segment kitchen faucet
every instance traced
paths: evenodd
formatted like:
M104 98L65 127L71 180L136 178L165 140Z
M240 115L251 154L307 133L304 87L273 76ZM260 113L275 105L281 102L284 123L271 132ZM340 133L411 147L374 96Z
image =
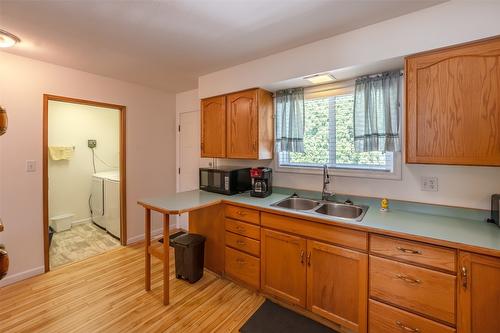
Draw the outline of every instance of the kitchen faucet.
M335 194L332 192L327 191L328 184L330 184L330 176L328 172L328 168L327 164L324 164L323 167L323 181L322 196L322 200L326 200L331 196Z

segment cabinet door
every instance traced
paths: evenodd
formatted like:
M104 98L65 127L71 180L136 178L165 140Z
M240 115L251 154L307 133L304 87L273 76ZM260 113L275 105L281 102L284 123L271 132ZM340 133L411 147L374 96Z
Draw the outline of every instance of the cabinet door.
M251 90L227 95L228 118L227 116L227 158L250 158L255 159L259 157L258 152L258 101L257 94L258 90Z
M302 238L266 229L262 229L261 244L261 287L263 291L283 300L289 303L305 307L306 303L306 240Z
M460 252L459 257L460 265L458 291L458 333L471 333L500 332L500 258L496 258L465 252Z
M488 40L407 57L406 61L407 159L407 163L417 163L500 166L500 38Z
M368 258L367 254L361 253L308 239L307 244L308 253L307 258L307 309L356 332L367 332L367 310Z
M201 157L226 157L226 96L218 96L205 99L201 101Z

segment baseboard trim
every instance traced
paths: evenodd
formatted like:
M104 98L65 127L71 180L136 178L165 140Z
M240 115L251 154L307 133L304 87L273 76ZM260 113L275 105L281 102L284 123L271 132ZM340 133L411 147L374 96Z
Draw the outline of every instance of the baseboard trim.
M139 234L141 235L134 236L127 239L127 243L128 245L136 243L144 240L145 238L145 234ZM161 228L157 228L159 229L152 230L151 234L153 239L160 238L163 232L163 229Z
M46 271L44 266L40 266L35 268L21 272L11 275L7 275L4 279L0 281L0 287L6 286L25 279L42 274Z
M73 221L72 221L71 225L74 226L72 225L77 225L91 222L92 221L90 217L88 218L81 219Z

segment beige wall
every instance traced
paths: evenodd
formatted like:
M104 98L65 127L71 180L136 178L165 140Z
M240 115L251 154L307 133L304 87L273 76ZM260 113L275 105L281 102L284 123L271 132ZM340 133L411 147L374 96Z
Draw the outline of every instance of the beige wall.
M93 171L92 160L92 152L87 143L88 138L97 140L96 155L95 163L97 172L119 169L120 146L120 110L54 101L49 101L48 118L49 125L48 140L49 146L74 146L74 156L69 160L54 161L49 157L48 165L49 187L49 217L67 213L75 214L73 222L85 222L90 221L90 213L88 201L90 196Z
M4 243L9 251L11 262L10 274L0 283L5 284L43 272L42 194L42 98L44 93L123 105L127 106L127 208L128 236L129 240L140 240L143 236L143 211L136 203L141 198L175 192L175 96L156 90L67 68L12 55L0 51L0 104L7 109L9 117L9 132L0 138L0 214L6 229L0 236L0 243ZM25 168L26 160L35 160L37 164L37 172L27 173ZM160 223L159 219L155 215L155 223Z

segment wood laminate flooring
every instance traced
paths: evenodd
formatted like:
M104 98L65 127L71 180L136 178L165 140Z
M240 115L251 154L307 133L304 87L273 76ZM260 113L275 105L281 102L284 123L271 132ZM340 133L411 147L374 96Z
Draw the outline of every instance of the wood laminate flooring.
M206 271L203 278L195 284L176 279L173 252L171 250L170 281L170 306L162 306L162 283L161 262L153 257L152 262L152 291L148 292L144 291L144 250L141 243L132 246L122 247L77 263L67 265L49 273L25 280L0 289L0 332L126 332L236 332L264 301L262 296Z

